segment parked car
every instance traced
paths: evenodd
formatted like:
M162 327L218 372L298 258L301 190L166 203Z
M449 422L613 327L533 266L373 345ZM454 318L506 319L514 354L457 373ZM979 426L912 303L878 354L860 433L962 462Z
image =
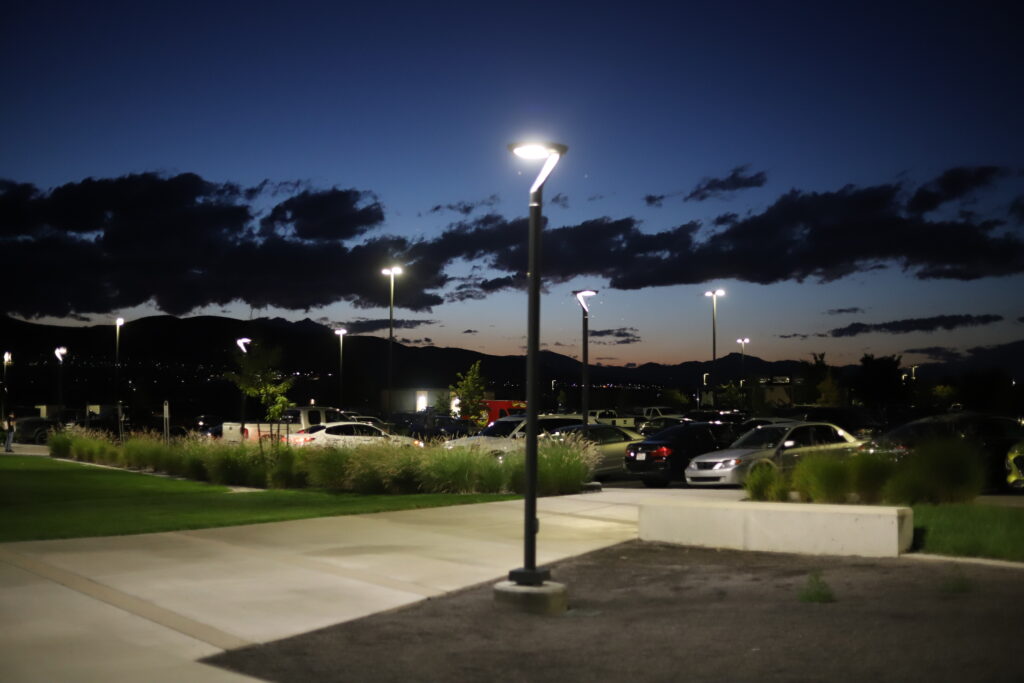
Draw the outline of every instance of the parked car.
M813 422L825 422L839 426L851 434L861 439L867 439L880 435L883 431L883 421L867 409L856 407L808 406L797 406L798 410L791 416L799 420Z
M423 443L409 437L391 434L373 425L362 422L345 421L314 425L298 432L280 437L292 446L343 446L347 447L387 443L402 446L421 446Z
M526 430L526 415L508 415L493 422L476 435L458 438L445 442L444 447L450 449L462 447L475 448L497 454L501 454L522 449ZM558 428L576 424L582 424L582 416L578 414L547 414L538 416L538 434L549 433Z
M754 417L746 420L739 424L737 434L742 435L754 428L771 424L786 423L798 421L788 417Z
M747 417L746 413L735 410L695 410L689 411L683 415L692 421L711 422L725 422L734 424L738 424L744 421Z
M793 468L800 457L813 452L833 452L837 455L852 455L863 443L838 426L826 423L794 422L773 424L755 428L740 437L726 449L705 454L692 459L685 471L686 481L692 486L729 485L742 486L748 473L755 467Z
M589 442L600 455L600 460L595 466L593 474L596 479L604 478L612 475L624 473L623 459L627 445L643 438L637 431L623 427L604 424L589 424L587 425L572 425L556 429L551 432L551 437L575 435Z
M992 490L1005 489L1008 484L1005 477L1006 460L1011 447L1024 438L1024 428L1018 420L1012 418L993 416L970 412L958 412L929 417L913 421L885 433L869 445L870 450L887 453L898 459L910 452L916 445L924 441L946 438L966 440L978 446L984 458L986 489Z
M647 406L632 409L631 413L642 417L648 419L661 416L682 416L681 412L677 409L667 406Z
M679 416L657 416L638 423L637 430L644 436L648 436L664 430L672 426L693 422L691 419Z
M391 418L395 426L395 431L424 441L435 439L447 440L469 435L476 431L476 425L471 421L432 412L422 411L423 412L396 414Z
M685 469L691 458L722 448L733 440L735 435L731 425L701 422L689 422L668 428L649 437L641 442L629 444L625 450L624 465L626 471L638 478L648 487L664 487L674 481L685 482Z
M18 443L46 444L51 432L60 430L63 426L62 422L58 419L38 416L27 416L15 419L15 428L14 441Z
M1019 491L1024 491L1024 441L1020 441L1009 449L1006 459L1006 466L1007 474L1006 483L1012 490Z

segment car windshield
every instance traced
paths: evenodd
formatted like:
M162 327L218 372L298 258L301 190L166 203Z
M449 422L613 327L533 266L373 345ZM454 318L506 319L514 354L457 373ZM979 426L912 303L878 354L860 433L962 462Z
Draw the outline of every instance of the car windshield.
M506 437L510 436L517 426L520 424L521 420L499 420L494 422L480 432L480 435L494 437Z
M790 429L786 427L763 426L748 432L731 445L735 448L772 448L776 446Z

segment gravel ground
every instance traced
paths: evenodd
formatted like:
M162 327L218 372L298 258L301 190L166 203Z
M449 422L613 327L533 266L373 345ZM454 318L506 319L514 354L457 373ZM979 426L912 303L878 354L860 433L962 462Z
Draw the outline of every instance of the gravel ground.
M552 565L553 579L568 585L570 609L563 617L542 617L506 611L493 605L493 583L484 584L410 606L264 645L224 653L205 661L269 681L599 681L1015 681L1024 680L1024 668L1018 661L1024 626L1024 568L910 559L841 558L715 550L633 541ZM815 584L834 601L807 601L801 598Z

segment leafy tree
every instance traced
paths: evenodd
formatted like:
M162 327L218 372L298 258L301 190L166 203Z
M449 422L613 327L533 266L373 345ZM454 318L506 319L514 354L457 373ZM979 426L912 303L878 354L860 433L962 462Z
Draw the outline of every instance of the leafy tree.
M433 408L437 415L447 416L451 416L451 397L450 392L440 392L435 400Z
M690 408L692 403L689 397L684 393L677 389L665 389L662 393L662 398L667 405L682 410Z
M472 420L482 426L486 420L485 389L485 379L481 376L480 361L475 361L465 374L457 373L458 383L448 388L459 399L460 413L464 418Z
M825 406L839 406L841 403L841 394L839 386L835 381L831 369L817 386L818 395L817 404Z
M283 415L284 410L295 405L285 396L295 381L291 378L282 379L281 373L276 368L280 363L282 353L279 348L271 348L258 344L253 344L239 358L239 372L228 372L223 376L233 383L247 396L256 398L264 408L267 422L279 422Z
M876 358L871 354L865 354L861 360L861 366L857 384L859 395L864 404L870 407L876 407L895 402L900 399L904 390L900 368L901 356L895 355Z

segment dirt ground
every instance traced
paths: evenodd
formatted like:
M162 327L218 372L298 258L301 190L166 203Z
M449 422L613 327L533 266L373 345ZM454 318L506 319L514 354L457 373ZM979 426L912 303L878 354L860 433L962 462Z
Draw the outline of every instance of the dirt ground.
M1024 569L901 558L896 560L823 557L701 549L633 541L552 565L553 580L567 584L571 609L562 617L544 617L511 612L495 606L491 582L401 609L278 641L218 655L205 661L272 682L327 681L754 681L1024 681L1020 656L1024 627ZM834 597L833 602L806 602L800 597L814 581L817 575Z

